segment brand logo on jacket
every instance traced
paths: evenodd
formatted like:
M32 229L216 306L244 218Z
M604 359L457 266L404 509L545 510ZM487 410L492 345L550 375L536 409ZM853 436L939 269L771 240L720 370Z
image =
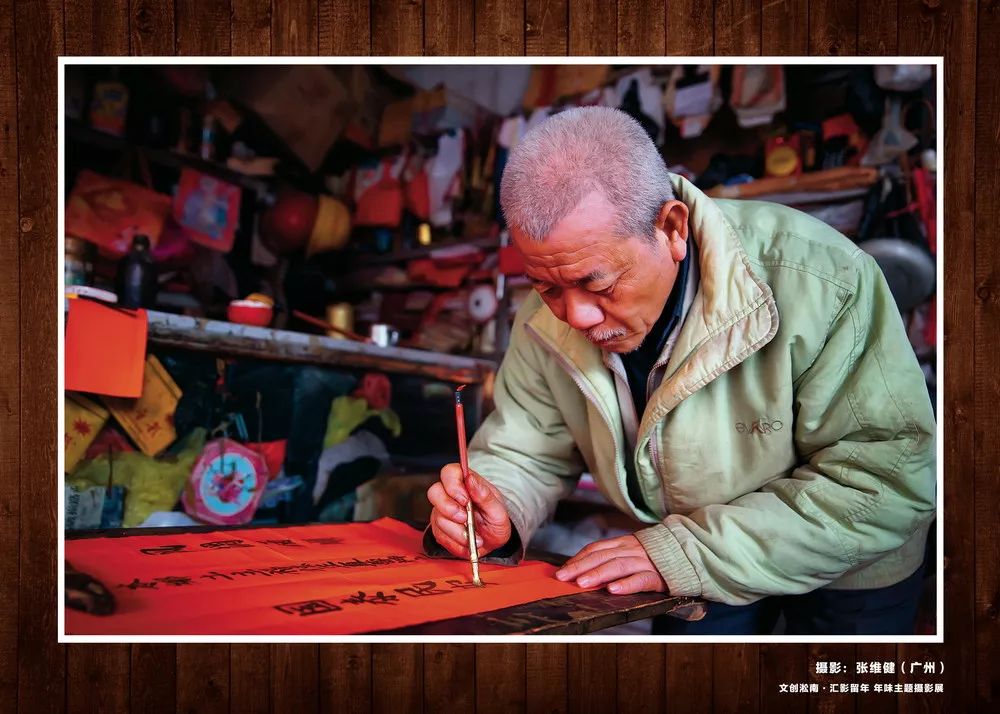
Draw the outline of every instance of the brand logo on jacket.
M783 423L779 420L758 419L749 423L743 422L737 422L735 426L737 433L751 435L755 434L768 435L774 432L779 431L783 428Z

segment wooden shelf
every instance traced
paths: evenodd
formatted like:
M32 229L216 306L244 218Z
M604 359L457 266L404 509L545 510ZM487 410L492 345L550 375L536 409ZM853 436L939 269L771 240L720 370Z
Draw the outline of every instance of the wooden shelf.
M360 254L356 255L356 261L359 266L381 265L429 257L433 251L460 246L484 249L499 249L499 240L494 238L479 238L466 241L461 241L445 244L434 244L430 246L391 252L383 254Z
M260 359L310 363L379 370L392 373L420 375L455 383L477 384L490 380L497 367L493 361L415 349L396 347L384 348L373 345L332 338L321 335L250 326L154 311L148 311L148 339L151 344Z
M220 163L213 161L207 161L198 156L167 149L158 149L135 144L124 138L111 135L94 129L74 120L66 119L66 134L68 138L81 144L112 151L122 152L130 149L140 151L152 161L158 164L175 168L189 167L259 193L266 191L269 182L274 177L254 177L235 171Z

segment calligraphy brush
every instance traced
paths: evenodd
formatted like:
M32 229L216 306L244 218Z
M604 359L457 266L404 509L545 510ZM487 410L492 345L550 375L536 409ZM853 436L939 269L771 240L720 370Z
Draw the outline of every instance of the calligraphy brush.
M463 479L468 491L469 469L464 416L464 410L461 397L461 393L466 385L460 385L455 392L455 410L460 463L463 474ZM471 498L471 491L466 504L466 525L471 566L474 584L479 587L483 586L480 576Z

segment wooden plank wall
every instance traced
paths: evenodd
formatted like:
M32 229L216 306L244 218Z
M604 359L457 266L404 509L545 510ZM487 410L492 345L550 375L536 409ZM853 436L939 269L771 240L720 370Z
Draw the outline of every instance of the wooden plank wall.
M1000 181L997 170L1000 141L1000 8L995 0L700 0L168 0L4 0L0 8L0 712L185 712L440 711L637 711L965 711L996 709L1000 686L994 657L1000 638L1000 526L997 519L1000 399ZM60 55L449 55L666 55L752 54L757 55L945 55L945 260L946 399L940 410L946 433L946 641L943 646L879 645L633 645L598 644L416 645L119 645L61 646L56 643L56 361L56 57ZM815 658L907 661L944 660L946 695L806 696L778 694L779 682L806 681Z

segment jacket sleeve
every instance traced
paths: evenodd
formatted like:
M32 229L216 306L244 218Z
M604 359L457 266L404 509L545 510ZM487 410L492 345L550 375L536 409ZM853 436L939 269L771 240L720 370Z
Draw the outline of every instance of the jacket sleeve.
M862 253L854 292L846 291L817 359L795 384L795 441L802 463L789 474L727 504L705 506L686 515L670 514L662 523L636 533L673 594L695 596L734 605L747 604L769 595L802 593L818 588L900 547L933 518L935 505L934 418L924 377L914 355L887 284L875 261Z
M521 559L533 534L552 514L558 501L571 494L584 465L547 380L546 355L525 333L522 322L529 310L521 310L512 330L510 343L497 374L494 387L494 409L479 428L469 444L469 467L492 483L502 493L513 528L512 542L488 559L499 562L515 563ZM443 551L427 530L424 540L425 550L431 555L442 555Z

